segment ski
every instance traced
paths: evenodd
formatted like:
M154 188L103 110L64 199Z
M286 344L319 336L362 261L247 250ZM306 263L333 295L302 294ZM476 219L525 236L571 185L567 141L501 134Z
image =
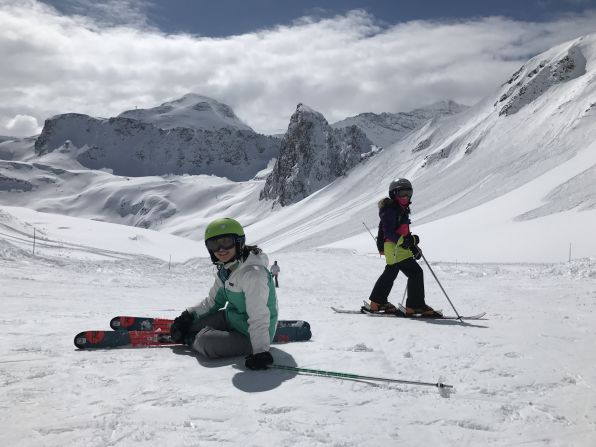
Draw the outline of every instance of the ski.
M303 341L307 341L311 339L312 335L309 322L301 320L278 320L276 332L274 336L273 343L285 343Z
M80 349L103 349L122 348L126 347L131 348L169 346L174 346L182 344L173 342L168 331L156 330L131 330L119 329L117 330L111 330L85 331L80 333L75 336L74 341L75 346ZM284 343L310 340L311 336L310 326L307 322L299 321L291 321L283 320L281 326L278 327L272 343Z
M139 317L127 316L116 316L110 322L110 327L114 330L141 331L155 331L159 330L170 333L170 327L174 320L171 319L159 318Z
M80 349L106 349L124 347L145 347L174 346L178 344L172 341L168 333L157 331L129 331L125 330L105 331L101 330L99 331L85 331L76 335L74 341L75 346Z
M146 317L124 316L116 316L110 322L110 327L115 330L140 331L160 331L166 333L170 333L170 327L174 320L170 319ZM301 320L279 320L274 338L272 343L284 343L310 340L312 336L309 322Z
M369 311L365 309L358 310L348 309L342 309L334 307L331 307L332 310L337 313L350 314L363 314L374 317L393 317L410 319L431 320L457 320L460 318L456 316L447 315L439 316L429 316L431 317L420 315L407 316L402 313L392 314L394 313L378 313ZM478 320L483 318L486 314L486 311L478 314L465 316L461 316L461 319L468 320Z

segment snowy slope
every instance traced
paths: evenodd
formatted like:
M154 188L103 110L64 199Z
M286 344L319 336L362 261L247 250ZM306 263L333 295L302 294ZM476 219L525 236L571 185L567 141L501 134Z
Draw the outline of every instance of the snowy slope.
M137 263L139 256L146 256L170 262L183 262L204 254L204 244L167 234L134 227L52 214L42 213L19 207L0 207L0 242L3 246L0 250L1 258L11 259L15 252L32 259L45 256L86 260L109 260L132 259Z
M339 248L370 247L370 236L363 230L362 221L374 226L379 221L374 204L384 195L391 179L401 176L411 178L415 189L413 204L415 229L422 234L426 247L442 259L531 261L565 259L571 242L579 256L594 255L596 246L593 230L596 220L595 204L596 186L595 166L596 134L594 100L596 96L596 36L592 35L559 46L530 60L517 75L529 85L533 83L532 73L539 67L556 77L562 62L574 57L576 67L583 64L583 71L572 68L571 75L535 89L540 92L514 115L499 114L504 105L497 100L512 89L506 82L493 96L461 113L437 123L430 123L350 172L349 176L341 179L298 204L282 211L286 225L271 235L267 221L256 225L256 232L269 241L273 235L275 247L311 247L332 243ZM469 210L480 217L470 222L462 213L457 224L443 226L445 218ZM478 235L479 244L466 244L470 231ZM430 238L425 238L426 223L435 225ZM350 239L340 242L343 235L352 236L359 242ZM497 236L498 244L487 243ZM517 91L524 91L525 84L520 84ZM526 192L532 190L531 201Z
M442 101L428 106L415 109L409 112L375 114L369 112L350 117L332 124L331 126L337 129L355 125L365 132L368 138L378 147L386 147L404 138L407 134L416 130L432 119L438 119L444 116L450 116L464 111L468 107L451 101Z
M596 378L593 340L596 335L596 263L588 259L561 264L473 264L435 263L431 265L460 313L488 312L487 319L464 324L446 321L411 321L332 313L328 306L356 308L367 295L383 265L382 258L339 250L280 252L270 257L281 264L279 297L280 318L309 320L314 334L311 342L275 345L271 352L278 364L388 378L435 383L438 379L455 387L455 394L443 399L434 387L323 378L272 370L263 372L245 371L242 357L209 362L182 348L129 349L89 352L75 350L73 335L87 329L108 329L109 319L118 314L137 314L173 317L205 295L213 280L213 269L205 256L168 266L167 253L181 261L195 249L177 244L160 233L111 224L37 214L17 208L2 208L0 236L0 280L3 304L0 373L3 403L0 407L0 444L14 447L192 445L300 446L463 445L592 447L596 442ZM450 307L426 268L427 302L448 312ZM49 241L33 256L29 239L16 237L36 226ZM400 301L405 283L400 276L392 294L394 302Z

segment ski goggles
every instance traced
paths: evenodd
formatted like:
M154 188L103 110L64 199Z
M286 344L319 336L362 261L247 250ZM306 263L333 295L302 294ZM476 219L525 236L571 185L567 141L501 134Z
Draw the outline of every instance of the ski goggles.
M221 250L229 250L235 247L236 243L236 237L229 235L225 235L217 237L208 239L205 243L209 251L214 252Z
M411 189L400 189L398 190L397 190L395 195L398 197L406 197L411 198L413 193L413 190Z

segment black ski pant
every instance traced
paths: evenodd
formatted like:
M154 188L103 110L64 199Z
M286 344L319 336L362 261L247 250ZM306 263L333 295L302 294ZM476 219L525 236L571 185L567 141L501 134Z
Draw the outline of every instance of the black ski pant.
M413 258L409 258L405 260L391 265L386 265L385 269L376 282L368 300L381 304L387 303L389 295L399 272L402 271L407 278L407 297L406 306L415 309L419 309L425 307L425 298L423 270Z

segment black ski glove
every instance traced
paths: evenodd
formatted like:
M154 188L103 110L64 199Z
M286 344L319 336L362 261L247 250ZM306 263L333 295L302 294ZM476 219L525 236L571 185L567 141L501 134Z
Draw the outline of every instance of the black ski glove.
M184 341L188 331L190 328L194 320L192 315L186 309L180 316L175 319L170 328L170 336L172 340L177 343Z
M420 248L416 245L409 250L412 252L414 259L418 260L422 257L422 253Z
M414 247L419 244L420 240L418 236L411 233L403 237L403 241L401 245L401 247L405 248L406 249L412 249L412 247Z
M245 358L245 366L252 370L262 370L267 369L267 366L273 364L273 358L269 351L259 353L250 355Z

